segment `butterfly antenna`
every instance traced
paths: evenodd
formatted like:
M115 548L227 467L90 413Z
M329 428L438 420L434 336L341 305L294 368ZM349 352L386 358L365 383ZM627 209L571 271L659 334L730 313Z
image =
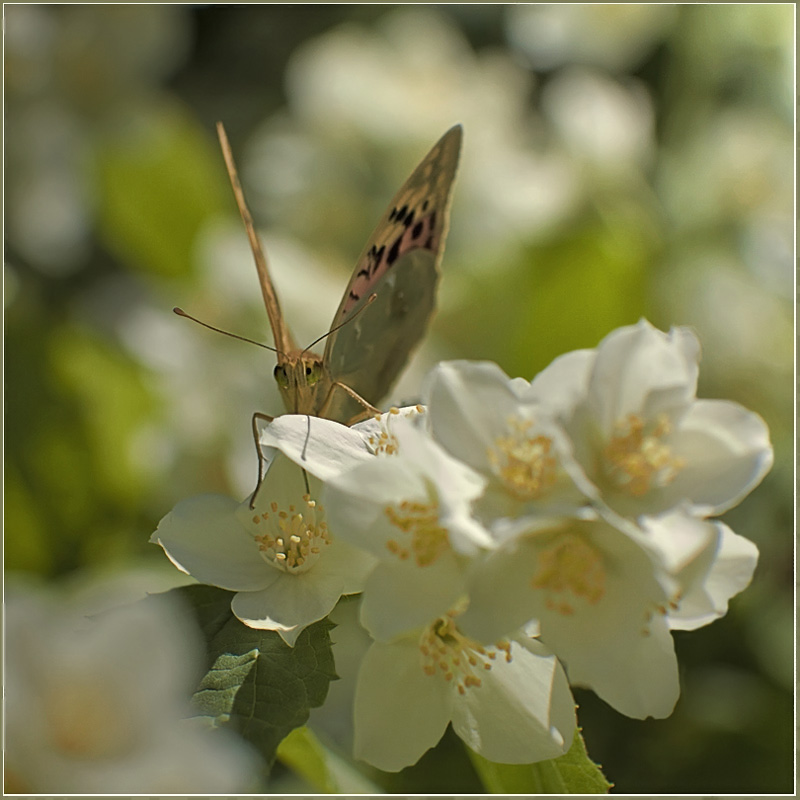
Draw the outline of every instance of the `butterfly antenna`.
M240 215L244 224L258 273L259 282L273 333L273 340L283 348L276 352L284 352L294 349L288 333L279 323L282 318L278 300L271 283L266 257L256 232L252 217L246 203L228 138L222 122L217 122L217 130L228 174Z
M377 299L377 293L372 293L363 306L345 320L332 328L326 333L319 337L310 344L302 351L301 356L321 341L336 331L353 321L358 316L372 303Z
M174 307L173 311L176 315L184 317L193 321L202 326L211 330L242 341L253 344L283 356L286 355L276 348L270 346L248 338L229 332L206 323L192 316L179 307Z

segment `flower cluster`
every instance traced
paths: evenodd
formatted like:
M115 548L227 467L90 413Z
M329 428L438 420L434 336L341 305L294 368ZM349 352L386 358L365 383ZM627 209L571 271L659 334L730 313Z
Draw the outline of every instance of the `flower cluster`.
M373 641L360 662L353 703L355 756L387 771L408 766L439 741L449 723L470 747L492 761L524 764L561 755L571 744L576 718L569 683L588 687L622 713L637 718L669 716L679 695L678 669L670 630L697 628L725 614L729 599L749 584L758 556L754 545L711 518L739 502L771 468L772 452L764 421L733 402L696 399L699 344L686 328L663 333L643 321L611 333L595 350L575 351L558 359L532 381L508 378L495 364L461 361L438 364L425 381L423 406L393 412L349 428L328 420L286 414L264 428L260 441L271 468L254 499L243 504L203 497L177 507L153 535L176 564L202 581L237 590L232 611L250 626L276 629L291 644L301 629L330 612L341 595L361 592L360 622Z

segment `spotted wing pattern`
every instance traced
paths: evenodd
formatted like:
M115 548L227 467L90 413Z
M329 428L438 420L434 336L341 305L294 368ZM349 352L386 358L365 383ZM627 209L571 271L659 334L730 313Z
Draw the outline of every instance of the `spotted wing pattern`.
M423 337L434 309L440 262L447 232L451 191L457 167L462 135L461 126L455 126L444 135L415 170L392 201L361 255L333 322L333 328L358 312L358 317L331 333L327 340L323 360L333 380L344 383L370 403L378 404L389 390L403 368L411 352ZM364 409L341 392L331 411L330 417L344 421ZM360 311L373 293L377 297L367 309Z
M458 125L450 129L439 141L415 170L393 199L383 219L374 232L358 261L356 268L334 319L334 325L342 322L362 298L368 297L376 283L405 253L417 248L427 249L437 255L437 268L441 255L441 250L447 231L450 193L457 167L463 129Z

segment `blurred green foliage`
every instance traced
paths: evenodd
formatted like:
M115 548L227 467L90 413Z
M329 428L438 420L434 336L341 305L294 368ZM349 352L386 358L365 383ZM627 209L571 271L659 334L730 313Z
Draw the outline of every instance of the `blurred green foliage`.
M205 131L182 107L155 108L149 113L135 116L121 135L101 141L96 150L97 191L103 202L99 206L98 232L107 248L131 270L146 270L165 277L187 277L192 273L195 241L208 219L224 210L227 194L223 195L221 181L222 170L216 159L217 154ZM157 193L152 190L153 185L160 187Z
M146 543L159 518L186 494L220 490L244 497L256 475L248 421L251 411L280 412L262 357L171 317L174 304L244 335L265 336L267 328L255 277L214 138L214 121L225 120L255 216L265 235L287 314L299 340L323 334L361 245L393 192L434 140L453 122L464 122L466 136L437 318L405 392L432 359L455 357L495 360L511 374L530 377L563 351L595 345L611 329L646 316L656 325L690 324L704 343L700 396L737 399L766 418L775 442L776 468L725 521L758 544L762 555L754 583L712 627L676 637L683 673L683 697L670 720L641 722L620 717L589 693L577 694L587 747L619 792L788 792L792 790L793 596L793 10L790 5L578 6L319 6L6 6L5 515L5 567L54 577L86 568L162 563L163 553ZM477 791L480 784L456 743L447 738L415 767L383 783L394 792Z

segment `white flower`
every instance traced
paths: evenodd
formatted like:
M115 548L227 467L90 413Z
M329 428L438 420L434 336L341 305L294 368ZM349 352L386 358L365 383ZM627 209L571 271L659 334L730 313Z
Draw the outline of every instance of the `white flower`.
M365 582L361 621L375 639L387 640L407 630L416 628L448 610L463 595L465 566L480 548L493 545L489 533L471 517L471 503L483 490L485 481L469 468L449 456L424 433L408 421L398 420L393 430L395 456L375 458L327 481L324 496L332 526L351 543L372 553L379 561Z
M680 584L679 596L669 606L668 621L671 629L692 630L704 626L725 615L730 598L744 590L750 584L758 558L758 549L754 543L736 534L724 524L718 521L696 519L681 511L655 518L643 518L642 522L649 542L660 551L664 562Z
M180 502L160 523L150 540L161 545L172 562L198 581L236 592L231 607L234 614L249 627L276 631L291 646L306 627L327 615L342 595L359 592L373 561L367 554L350 546L329 531L324 508L311 497L318 494L318 482L278 452L273 457L251 510L249 500L241 503L222 495L204 495Z
M5 752L6 790L30 793L133 794L232 792L251 790L258 766L253 752L227 731L201 729L183 719L189 712L188 700L202 669L202 654L192 620L166 598L152 599L87 617L83 605L61 596L16 587L6 593Z
M353 468L377 455L394 455L397 451L397 441L393 433L394 423L419 425L424 418L424 408L419 405L400 409L396 408L349 427L335 421L307 415L286 414L274 419L260 430L259 441L265 459L270 462L278 449L300 466L323 481Z
M533 619L538 623L541 641L565 664L571 684L588 686L620 712L637 718L669 716L679 695L677 663L667 618L668 605L678 586L662 567L657 551L648 545L643 534L623 519L615 518L615 525L587 511L583 518L520 522L498 527L496 533L505 543L474 564L469 584L470 605L462 617L462 630L486 642Z
M398 451L399 443L394 433L395 425L403 426L408 423L420 429L424 429L427 418L427 409L421 405L399 408L393 407L387 412L370 418L352 426L352 430L357 431L363 436L370 450L377 455L395 455Z
M532 512L551 515L575 512L587 502L586 495L597 492L573 464L568 440L524 379L511 379L493 362L452 361L439 363L427 377L425 396L428 400L430 424L435 439L452 454L487 478L487 489L476 507L480 515L489 520L498 517L518 517ZM582 484L581 490L576 486L575 479Z
M505 640L487 648L464 636L458 629L456 615L447 612L427 625L391 642L375 642L366 654L358 676L355 700L355 756L385 771L397 771L416 762L426 750L438 743L449 723L469 747L491 761L506 763L528 763L560 756L571 746L575 723L574 703L563 671L556 658L537 642L527 637Z
M773 462L767 427L760 417L731 401L695 399L700 344L689 329L678 328L665 335L642 319L637 325L620 328L605 338L593 354L582 351L558 359L532 382L532 392L552 406L562 401L558 414L572 442L574 457L609 506L625 516L656 515L688 503L693 513L704 516L720 513L736 504L761 481Z

